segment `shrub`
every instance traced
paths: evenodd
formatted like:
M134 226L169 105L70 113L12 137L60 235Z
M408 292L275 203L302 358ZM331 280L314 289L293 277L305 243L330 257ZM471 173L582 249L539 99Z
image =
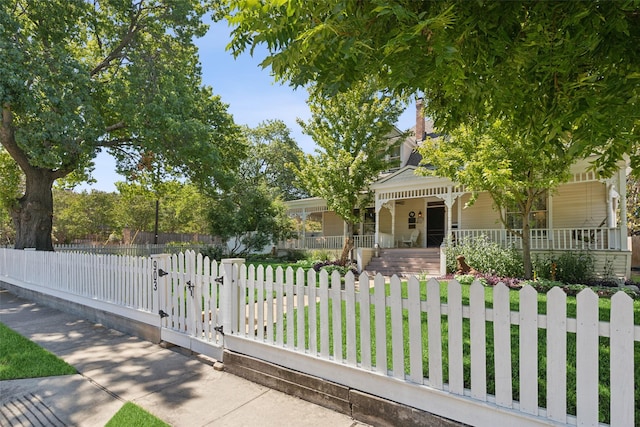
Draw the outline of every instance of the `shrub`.
M340 265L338 261L321 261L313 264L314 270L318 272L324 269L330 275L335 271L339 271L340 275L343 276L349 271L352 271L353 275L357 275L357 269L352 265L345 265L347 266Z
M200 249L200 253L205 257L209 257L210 260L215 260L219 261L226 256L226 247L219 245L210 245Z
M594 279L594 258L589 252L579 251L565 251L558 256L552 253L547 256L537 257L534 261L534 270L539 278L555 280L568 284L584 284L588 283Z
M323 249L315 249L317 250L312 250L309 255L308 259L315 261L331 261L335 260L335 258L334 254L330 251Z
M454 275L453 278L463 285L471 285L474 280L478 280L485 286L495 286L499 283L503 283L508 287L512 289L521 289L521 280L517 278L505 277L484 273L477 273L479 274Z
M307 253L305 250L295 249L287 249L285 254L284 255L280 257L283 261L290 262L296 262L300 260L303 260L307 258Z
M502 277L523 277L523 264L522 255L520 251L514 248L503 248L498 244L489 240L486 236L483 235L478 237L461 239L455 246L449 241L445 252L447 268L447 272L452 273L456 271L456 256L463 255L470 266L479 271Z

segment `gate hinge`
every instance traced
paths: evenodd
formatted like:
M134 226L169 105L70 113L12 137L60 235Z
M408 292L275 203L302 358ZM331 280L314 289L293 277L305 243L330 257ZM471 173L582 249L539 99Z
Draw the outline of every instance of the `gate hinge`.
M223 330L223 325L219 325L221 326L214 327L214 330L221 334L223 336L225 336L224 329Z
M162 310L159 310L159 314L161 318L161 319L169 316L169 314Z
M221 276L214 279L217 283L223 284L224 278L224 276Z
M159 277L162 277L169 274L169 273L163 270L164 269L159 269L158 272Z

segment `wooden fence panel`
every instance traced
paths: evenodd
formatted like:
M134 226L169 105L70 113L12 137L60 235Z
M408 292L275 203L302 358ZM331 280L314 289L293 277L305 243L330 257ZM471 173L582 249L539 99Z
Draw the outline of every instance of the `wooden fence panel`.
M337 362L342 362L344 359L343 355L342 336L343 338L342 329L342 309L341 286L341 277L338 271L334 271L331 275L331 287L329 293L331 301L331 317L333 336L333 360Z
M448 311L448 352L449 392L460 395L464 394L463 337L462 306L462 300L461 285L455 281L449 281L448 286L448 297L447 301Z
M546 380L547 402L547 417L554 421L566 423L567 399L566 394L567 372L567 327L566 314L567 310L566 299L566 293L561 289L556 287L547 293L547 334L546 338L547 352Z
M265 337L265 309L264 296L265 270L264 266L260 265L257 270L257 280L256 284L257 292L257 313L256 334L256 338L260 341L264 341Z
M375 321L376 347L376 371L386 375L388 370L387 357L387 353L386 308L386 302L385 279L380 275L376 275L374 282Z
M318 355L318 336L317 305L316 273L313 269L309 269L307 273L308 306L309 342L309 351L311 355L316 356Z
M372 366L372 361L371 352L372 348L371 321L371 311L370 303L371 299L370 288L370 279L367 273L363 272L359 277L360 289L358 295L358 301L360 305L360 337L361 359L361 365L363 369L371 370Z
M352 272L348 272L345 276L346 321L346 329L347 363L352 366L357 366L357 345L356 322L356 304L355 283L355 279Z
M320 306L320 324L317 332L320 334L320 354L322 358L328 359L330 353L329 342L330 344L329 337L330 326L329 319L329 277L327 271L320 271L320 286L319 290Z
M520 411L537 416L538 410L538 316L537 293L533 287L529 286L525 286L519 293L519 342L519 373L520 381L519 385L520 395Z
M422 361L423 346L422 333L421 308L420 283L414 275L408 282L408 313L409 335L410 375L411 381L417 384L422 384L424 381L424 375Z
M276 272L275 290L276 298L276 311L275 309L276 317L275 321L276 325L276 345L282 347L284 343L284 320L283 322L284 314L284 300L283 271L282 267L277 267Z
M511 327L509 297L509 290L504 284L500 283L493 288L494 302L493 310L494 316L493 323L494 331L494 349L495 371L495 391L496 403L501 406L512 408L512 372L511 349Z
M483 401L487 401L487 388L486 383L487 377L486 372L487 368L486 363L486 329L485 290L484 286L476 279L472 284L470 290L470 313L471 379L471 396L476 399Z
M258 326L256 308L256 290L255 283L256 269L254 265L245 266L242 268L247 271L247 282L246 286L247 292L247 308L246 312L247 318L247 327L246 336L251 339L256 339Z
M273 269L271 265L266 268L265 275L266 282L265 293L266 317L266 338L268 343L274 343L274 301L273 296L274 290L274 286Z
M294 325L296 318L296 313L294 310L296 297L294 291L294 270L289 266L286 271L286 329L287 337L286 342L288 348L293 350L295 347L295 329ZM297 316L303 315L304 311L301 314L298 310Z
M632 298L625 294L620 292L612 297L610 326L611 325L610 337L611 384L616 386L611 387L610 403L611 425L616 426L637 425L634 416L634 409L636 405L634 393L634 315Z
M305 274L303 268L298 268L296 271L296 309L297 315L296 319L297 327L297 351L304 353L306 349L305 340ZM311 334L309 332L309 341L311 342L312 338ZM309 304L312 304L310 297L308 298ZM290 348L294 348L293 342Z
M598 399L599 365L598 359L599 345L598 320L598 296L589 289L584 289L577 296L576 372L577 421L579 425L597 425L599 403Z
M402 289L401 281L397 276L393 276L390 285L390 295L391 323L392 356L393 372L393 377L400 379L405 379L404 354L404 345L405 341L403 331L403 320L402 297L401 293Z
M429 385L437 389L443 390L442 350L442 335L440 291L440 283L435 279L430 279L427 283L427 313L428 335Z

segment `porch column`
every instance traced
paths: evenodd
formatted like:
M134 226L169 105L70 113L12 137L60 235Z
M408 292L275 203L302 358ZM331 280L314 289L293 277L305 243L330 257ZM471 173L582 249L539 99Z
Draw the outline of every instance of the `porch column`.
M554 235L555 235L554 230L554 220L553 222L554 215L553 211L554 199L553 195L548 192L547 211L547 226L548 230L547 239L549 240L550 248L555 248Z
M620 240L620 248L623 252L629 250L628 245L628 240L627 236L628 232L627 223L627 211L626 188L626 168L620 168L618 172L618 189L619 197L620 219L620 228L619 226L620 234L619 236Z
M393 201L389 203L391 207L392 222L391 227L391 240L392 238L391 247L395 247L395 243L396 241L395 237L396 223L396 217L395 200L393 200Z
M306 219L307 217L306 208L303 208L301 216L302 222L302 230L301 237L302 235L302 240L299 245L300 248L306 249Z
M446 230L447 234L450 234L452 230L452 208L454 201L452 191L452 187L448 185L446 197L444 199L445 205L447 209L447 223ZM443 243L448 238L446 234Z
M376 214L375 223L374 248L375 247L380 247L379 234L379 225L380 211L382 206L376 199L375 210L375 216Z

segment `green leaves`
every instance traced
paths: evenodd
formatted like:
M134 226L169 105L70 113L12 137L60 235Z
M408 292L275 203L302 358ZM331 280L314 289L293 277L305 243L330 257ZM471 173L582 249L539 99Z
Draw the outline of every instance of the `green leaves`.
M467 190L474 192L487 192L491 197L503 223L508 230L513 228L504 215L507 210L519 212L522 218L523 229L520 233L523 240L524 254L524 270L527 277L531 276L531 262L528 244L529 216L540 197L546 198L547 192L551 192L568 179L570 167L575 160L574 156L562 150L557 150L555 145L535 137L539 132L519 132L517 127L507 120L481 123L474 127L462 126L447 137L424 143L419 150L423 157L423 163L433 165L431 169L421 169L436 176L446 177L465 186Z
M223 103L202 85L196 49L191 40L206 29L200 19L209 9L198 0L156 2L142 1L137 3L112 1L96 3L81 1L17 1L3 5L0 11L1 48L9 60L0 63L0 103L13 117L14 137L19 150L11 150L13 157L22 156L30 165L60 171L60 177L74 170L80 172L89 165L101 147L108 147L119 161L119 170L129 175L137 166L140 153L154 152L158 163L167 165L201 183L225 182L229 171L243 154L231 146L237 130ZM228 151L225 163L220 153ZM2 139L3 146L11 143Z
M581 156L598 155L596 166L612 171L625 154L630 156L632 167L640 168L638 128L640 85L636 74L640 66L640 2L633 0L614 2L463 2L455 1L423 2L398 0L298 2L289 3L286 14L270 2L259 8L247 9L241 0L229 0L233 39L230 45L236 55L259 44L268 44L271 52L263 64L270 67L277 78L298 86L314 83L322 93L333 95L373 76L381 89L398 94L424 93L428 117L432 117L440 131L449 132L478 120L496 121L508 117L521 133L541 132L533 136L560 145L570 144L573 152Z
M308 103L312 112L312 118L307 122L299 122L304 132L312 137L318 146L315 156L307 155L302 159L300 167L296 169L296 173L311 195L325 199L328 207L350 224L360 221L353 213L355 208L365 208L371 201L367 188L387 166L385 156L393 146L393 138L401 140L402 134L395 129L393 125L404 108L404 102L377 92L375 85L370 79L355 85L349 92L339 93L332 97L326 97L318 90L312 89Z

